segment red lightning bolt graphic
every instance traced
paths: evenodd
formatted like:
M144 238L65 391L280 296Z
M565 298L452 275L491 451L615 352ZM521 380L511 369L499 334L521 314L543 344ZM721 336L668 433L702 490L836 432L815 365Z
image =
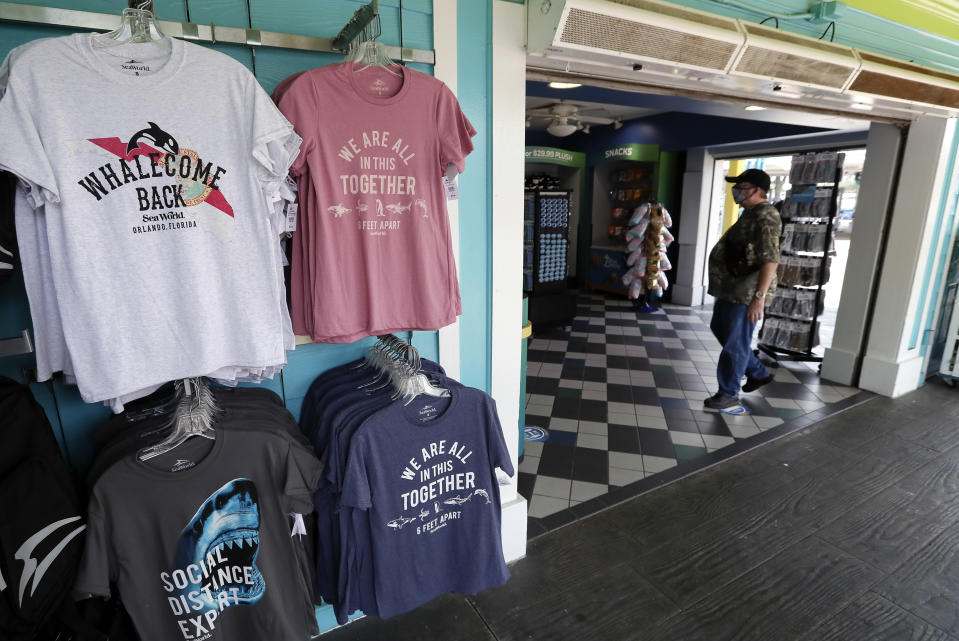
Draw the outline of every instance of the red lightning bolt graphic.
M156 164L153 158L160 158L166 154L147 145L142 142L138 142L138 148L132 151L127 155L126 146L118 137L108 138L87 139L92 143L127 161L132 161L135 156L145 156L150 159L151 163ZM233 208L219 190L213 189L204 201L234 218Z

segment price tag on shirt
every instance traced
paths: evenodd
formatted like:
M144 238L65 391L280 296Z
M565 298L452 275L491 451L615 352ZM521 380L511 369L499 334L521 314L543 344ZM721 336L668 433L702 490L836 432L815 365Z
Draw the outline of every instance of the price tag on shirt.
M291 513L289 514L293 519L293 528L290 537L308 535L302 513Z
M288 233L292 233L296 231L296 227L298 204L294 203L288 203L285 208L286 222L286 226L285 231Z
M447 176L443 176L443 183L447 201L448 200L458 200L460 197L458 188L458 184L455 178L451 178Z

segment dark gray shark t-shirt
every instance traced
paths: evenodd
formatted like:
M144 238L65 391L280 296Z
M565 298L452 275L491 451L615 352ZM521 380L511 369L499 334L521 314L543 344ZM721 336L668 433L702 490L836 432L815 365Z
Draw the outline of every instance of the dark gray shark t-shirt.
M91 496L85 551L75 590L79 593L109 596L114 583L143 641L307 639L316 629L309 589L298 563L288 513L312 511L312 495L320 476L320 463L307 448L268 432L219 430L215 441L194 438L167 454L142 464L130 456L108 469L98 481Z

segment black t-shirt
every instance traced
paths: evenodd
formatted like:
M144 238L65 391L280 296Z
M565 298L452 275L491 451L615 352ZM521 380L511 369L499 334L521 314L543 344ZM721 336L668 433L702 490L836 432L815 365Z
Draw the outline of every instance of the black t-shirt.
M0 376L0 414L3 418L3 445L0 449L0 584L0 639L10 640L33 639L40 626L49 623L72 587L83 543L85 520L76 482L61 453L43 409L34 399L28 387Z
M16 179L14 175L3 170L0 174L0 283L9 278L18 264L17 247L15 228L15 218L14 201L16 186Z

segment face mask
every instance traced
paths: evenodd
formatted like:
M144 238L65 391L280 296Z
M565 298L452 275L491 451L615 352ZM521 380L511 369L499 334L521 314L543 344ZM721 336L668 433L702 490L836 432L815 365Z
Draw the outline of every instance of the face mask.
M737 204L742 204L746 199L743 188L732 187L731 190L734 202Z

